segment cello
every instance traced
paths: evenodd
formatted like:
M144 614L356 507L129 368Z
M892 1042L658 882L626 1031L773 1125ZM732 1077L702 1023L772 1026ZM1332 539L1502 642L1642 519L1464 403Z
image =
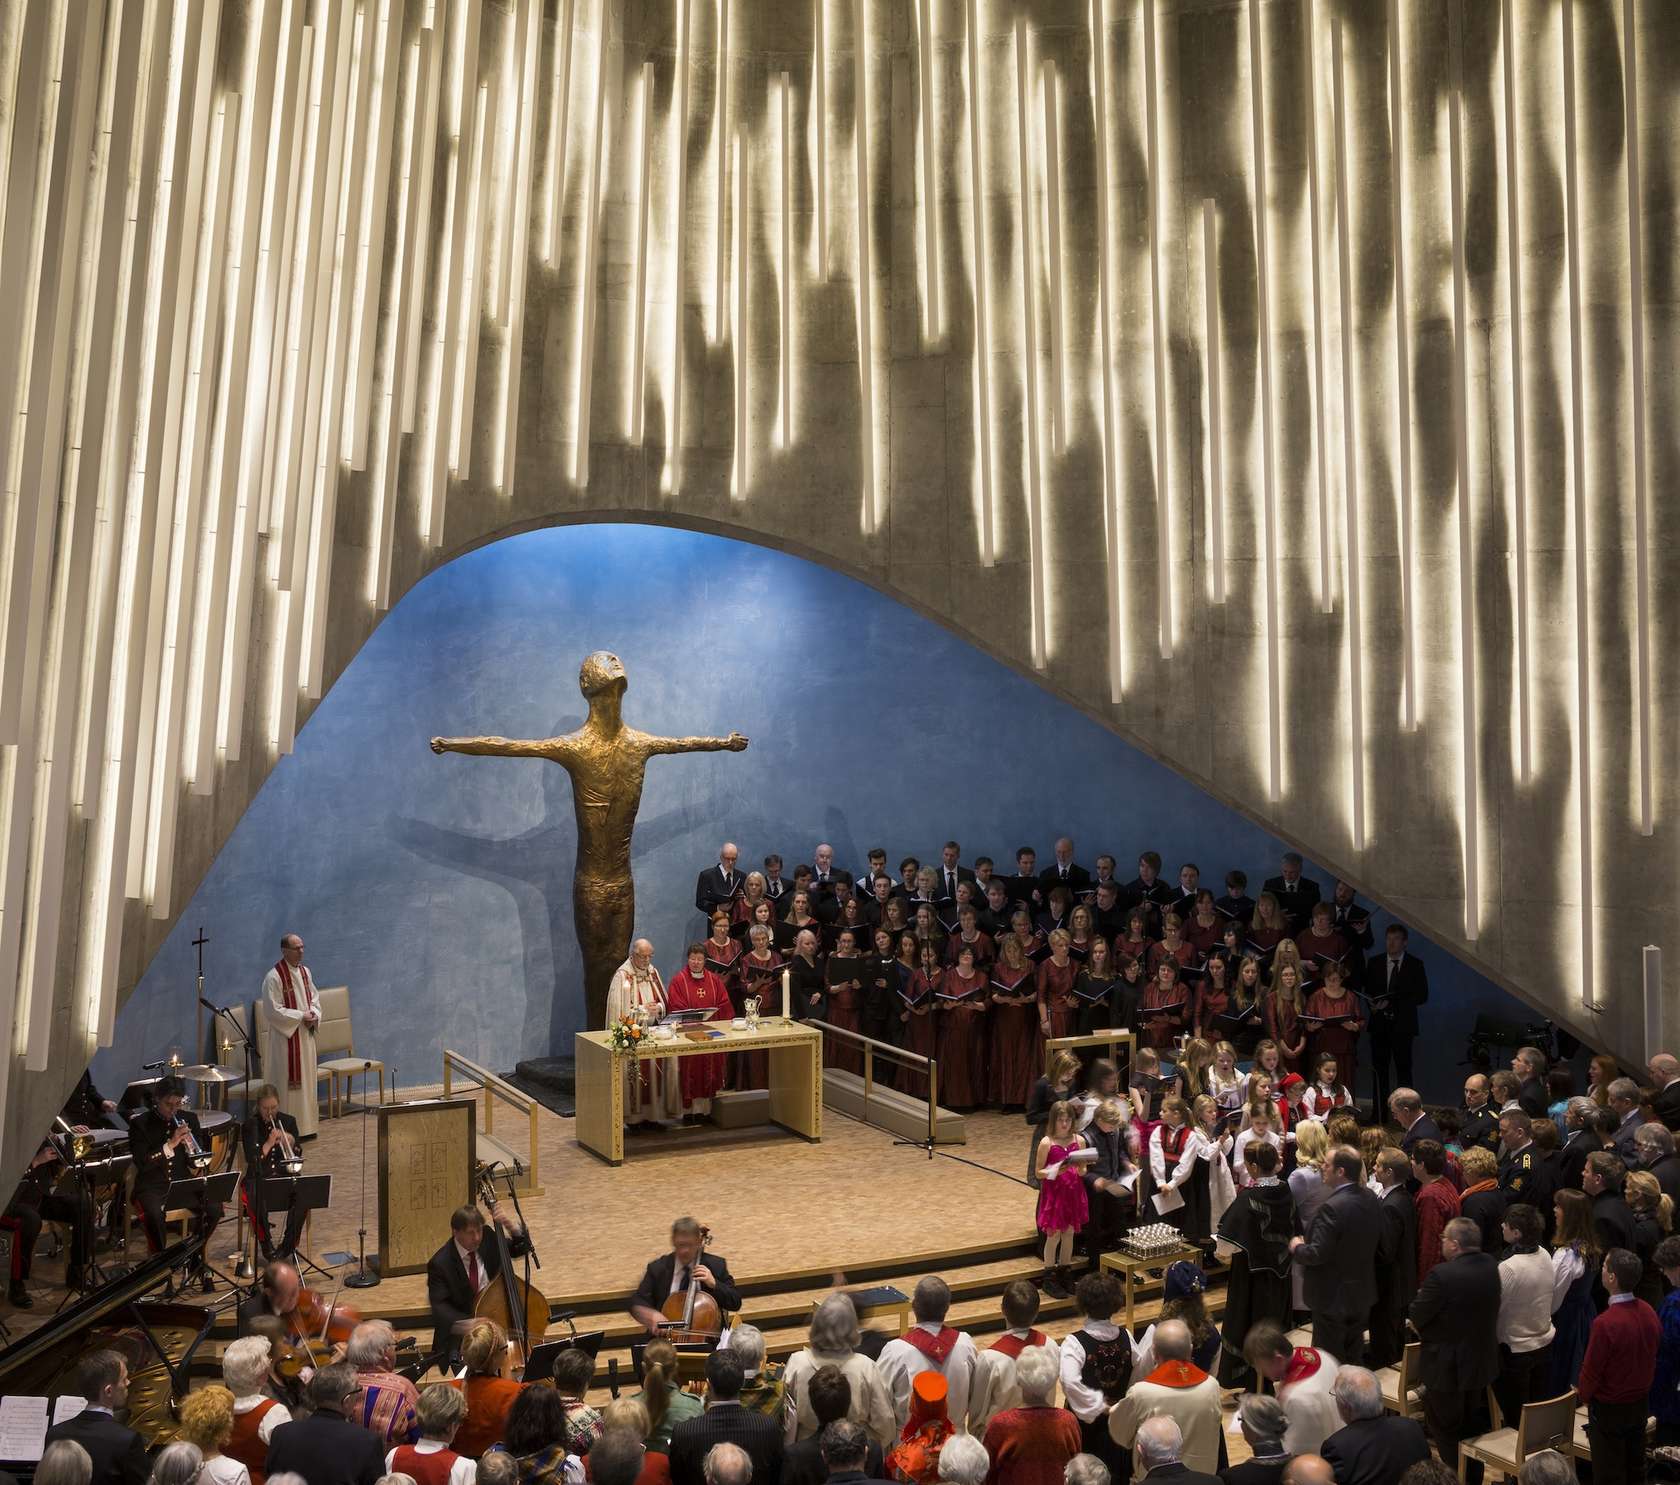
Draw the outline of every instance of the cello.
M475 1304L475 1316L494 1321L508 1338L508 1349L503 1363L506 1369L522 1368L528 1358L531 1346L545 1337L549 1322L549 1302L539 1289L514 1274L510 1254L502 1246L499 1279L485 1286ZM479 1197L491 1211L491 1228L501 1244L501 1232L494 1219L497 1205L494 1182L488 1167L480 1163L474 1171Z
M700 1282L701 1258L711 1237L710 1228L701 1225L699 1248L691 1265L689 1282L684 1291L670 1294L661 1309L668 1323L661 1328L661 1334L674 1344L708 1342L716 1339L723 1330L723 1313L716 1299Z

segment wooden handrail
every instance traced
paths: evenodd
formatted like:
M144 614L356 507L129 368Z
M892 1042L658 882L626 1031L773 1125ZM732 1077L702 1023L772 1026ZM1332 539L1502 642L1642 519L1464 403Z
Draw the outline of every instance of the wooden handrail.
M1136 1035L1129 1029L1115 1028L1094 1034L1046 1039L1044 1045L1044 1072L1049 1075L1056 1054L1064 1050L1077 1051L1084 1048L1101 1046L1108 1049L1112 1060L1113 1049L1123 1044L1126 1049L1125 1066L1129 1067L1135 1051Z
M494 1136L494 1101L498 1099L510 1105L516 1114L524 1115L528 1122L528 1189L535 1190L539 1187L539 1147L537 1101L522 1090L461 1054L446 1048L443 1055L443 1097L450 1098L454 1091L453 1071L459 1069L475 1081L461 1092L483 1091L483 1129L486 1136Z

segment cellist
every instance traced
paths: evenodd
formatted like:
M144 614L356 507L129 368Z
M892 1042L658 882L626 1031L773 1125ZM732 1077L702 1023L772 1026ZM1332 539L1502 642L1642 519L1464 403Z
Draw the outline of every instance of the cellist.
M460 1337L474 1317L478 1297L488 1285L499 1280L505 1258L520 1257L530 1249L530 1239L515 1216L491 1202L491 1241L485 1243L485 1219L476 1205L468 1204L457 1209L451 1217L452 1237L430 1259L427 1266L427 1293L434 1323L433 1353L448 1356L452 1368L460 1349Z
M703 1228L695 1218L679 1217L671 1227L671 1252L649 1262L628 1307L631 1314L652 1335L670 1327L671 1319L663 1310L669 1298L684 1295L693 1279L725 1314L739 1311L742 1300L725 1260L715 1253L702 1251Z

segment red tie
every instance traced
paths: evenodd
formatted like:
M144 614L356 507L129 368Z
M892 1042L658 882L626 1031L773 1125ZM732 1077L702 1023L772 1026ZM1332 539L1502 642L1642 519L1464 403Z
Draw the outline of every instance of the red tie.
M468 1254L468 1276L473 1288L475 1296L479 1292L480 1284L478 1261L475 1252Z

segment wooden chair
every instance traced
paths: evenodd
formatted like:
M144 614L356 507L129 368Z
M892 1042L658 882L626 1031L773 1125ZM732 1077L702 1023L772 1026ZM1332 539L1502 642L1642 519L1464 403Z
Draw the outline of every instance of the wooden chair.
M353 1051L349 992L347 986L318 989L321 1011L321 1021L316 1034L317 1064L317 1082L324 1077L329 1080L329 1117L337 1117L339 1078L343 1078L347 1091L352 1085L353 1076L366 1070L377 1071L380 1103L385 1102L383 1061L355 1056ZM332 1053L343 1053L339 1056L328 1056Z
M1534 1453L1548 1448L1570 1453L1574 1444L1576 1395L1572 1389L1557 1398L1523 1405L1516 1428L1503 1427L1460 1443L1457 1464L1458 1479L1462 1482L1467 1480L1467 1466L1470 1460L1479 1461L1490 1475L1502 1477L1515 1477L1524 1460Z
M1421 1389L1416 1379L1416 1369L1421 1349L1421 1342L1411 1342L1404 1347L1401 1360L1398 1366L1382 1368L1375 1372L1381 1390L1384 1410L1409 1418L1421 1418Z
M1575 1458L1591 1462L1591 1447L1587 1432L1588 1410L1583 1405L1575 1410L1572 1441L1567 1452L1572 1453ZM1656 1428L1656 1421L1654 1417L1646 1420L1646 1448L1651 1446Z

